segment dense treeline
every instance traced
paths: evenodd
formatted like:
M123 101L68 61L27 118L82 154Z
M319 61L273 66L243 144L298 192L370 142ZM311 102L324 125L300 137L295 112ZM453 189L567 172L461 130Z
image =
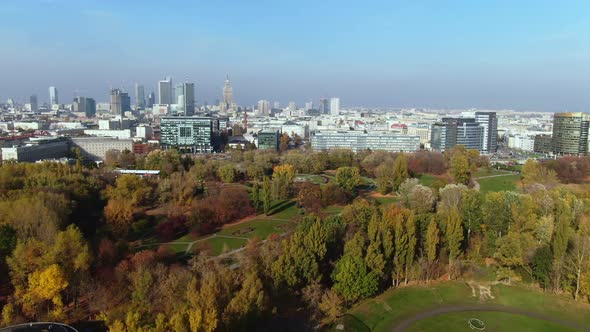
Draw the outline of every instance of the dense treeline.
M355 303L392 287L441 279L454 279L487 264L492 266L499 280L521 280L533 282L546 291L567 292L577 299L590 297L590 192L588 185L564 186L559 182L580 182L585 176L577 175L570 181L550 163L526 162L518 192L478 192L472 176L478 167L488 167L488 161L476 152L458 147L444 154L431 153L397 154L367 151L356 154L343 150L307 154L295 151L279 154L257 151L236 151L224 158L190 158L173 151L154 151L142 158L126 153L111 155L103 167L94 169L56 164L7 164L0 166L0 249L3 284L11 284L2 308L2 324L36 320L70 321L102 318L112 331L222 331L270 329L289 320L291 329L300 330L334 319ZM271 213L273 202L294 199L302 209L295 230L286 236L273 235L265 241L254 239L231 259L212 257L209 249L197 247L189 260L178 259L165 246L146 248L134 245L151 228L162 243L190 232L204 236L225 224L256 213ZM373 179L377 192L398 196L398 203L383 205L372 199L362 184L366 177ZM110 172L115 167L161 170L160 178L143 178ZM328 183L322 185L297 181L297 174L322 174ZM345 206L339 215L325 216L322 208L336 204ZM427 187L415 178L424 173L434 176L434 183ZM166 217L154 220L156 212Z

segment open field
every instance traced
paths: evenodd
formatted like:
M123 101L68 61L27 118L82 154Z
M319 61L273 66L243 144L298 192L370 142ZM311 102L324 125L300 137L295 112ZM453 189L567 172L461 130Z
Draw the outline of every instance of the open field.
M424 186L431 187L433 183L436 179L433 175L427 174L420 174L418 177L419 183Z
M520 174L511 174L503 176L497 176L485 178L475 179L480 185L480 191L484 193L489 192L507 191L511 191L516 189L516 185L520 179Z
M520 286L495 285L491 287L491 295L495 298L482 300L478 297L473 297L471 289L465 282L445 282L426 286L413 286L390 290L377 297L365 301L350 310L342 320L346 331L398 331L394 328L432 310L457 306L465 306L470 309L479 306L491 306L531 312L547 318L559 320L590 329L590 305L574 302L570 298L546 293ZM450 331L472 331L464 319L468 316L474 316L469 312L445 313L440 315L419 319L408 326L407 331L440 331L442 325ZM517 315L506 318L510 314L483 310L475 318L484 317L489 327L485 330L502 331L517 331L526 330L527 326L537 326L539 319L532 317ZM570 328L557 324L552 331L574 331ZM505 325L497 323L504 319L512 323ZM437 324L441 321L447 320L449 326ZM548 323L543 318L542 323Z
M477 172L473 173L473 178L479 178L479 177L496 175L507 174L512 174L512 172L503 170L499 170L491 168L480 168L475 171Z

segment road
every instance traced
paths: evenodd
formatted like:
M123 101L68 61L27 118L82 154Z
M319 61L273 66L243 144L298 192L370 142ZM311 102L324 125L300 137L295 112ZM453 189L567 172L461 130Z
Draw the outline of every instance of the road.
M457 305L453 306L446 306L428 311L422 312L414 316L399 323L393 328L392 332L402 332L409 328L412 324L425 319L448 313L481 311L482 312L498 312L519 315L551 322L581 331L588 331L588 327L568 321L563 320L537 313L519 309L495 305Z

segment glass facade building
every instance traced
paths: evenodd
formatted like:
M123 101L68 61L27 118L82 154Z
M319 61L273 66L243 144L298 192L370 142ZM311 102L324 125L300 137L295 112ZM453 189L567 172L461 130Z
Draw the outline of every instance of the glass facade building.
M555 113L553 123L553 136L552 141L553 149L553 153L560 155L588 155L588 146L590 119L590 115L580 112L574 113Z
M258 132L258 149L273 150L279 150L279 144L280 134L279 130L265 129L267 130L262 130Z
M441 123L436 123L431 126L431 148L434 150L443 152L447 149L449 149L456 145L462 145L466 148L482 151L483 147L484 128L477 123L475 118L443 118Z
M198 153L209 153L213 152L212 137L213 139L213 122L211 118L182 116L184 117L162 117L160 122L161 134L161 145L165 148L175 148L183 152Z

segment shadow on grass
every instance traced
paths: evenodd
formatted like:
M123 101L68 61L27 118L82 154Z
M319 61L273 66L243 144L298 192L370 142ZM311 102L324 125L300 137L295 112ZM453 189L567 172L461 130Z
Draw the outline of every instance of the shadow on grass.
M294 201L284 201L279 203L274 206L273 207L270 212L269 215L270 216L277 214L290 208L294 206L297 203Z
M358 332L370 332L371 330L366 324L359 319L353 315L349 314L344 314L343 316L337 319L330 330L333 331L342 331L349 332L347 331L353 332L351 331ZM340 324L343 329L337 329Z

